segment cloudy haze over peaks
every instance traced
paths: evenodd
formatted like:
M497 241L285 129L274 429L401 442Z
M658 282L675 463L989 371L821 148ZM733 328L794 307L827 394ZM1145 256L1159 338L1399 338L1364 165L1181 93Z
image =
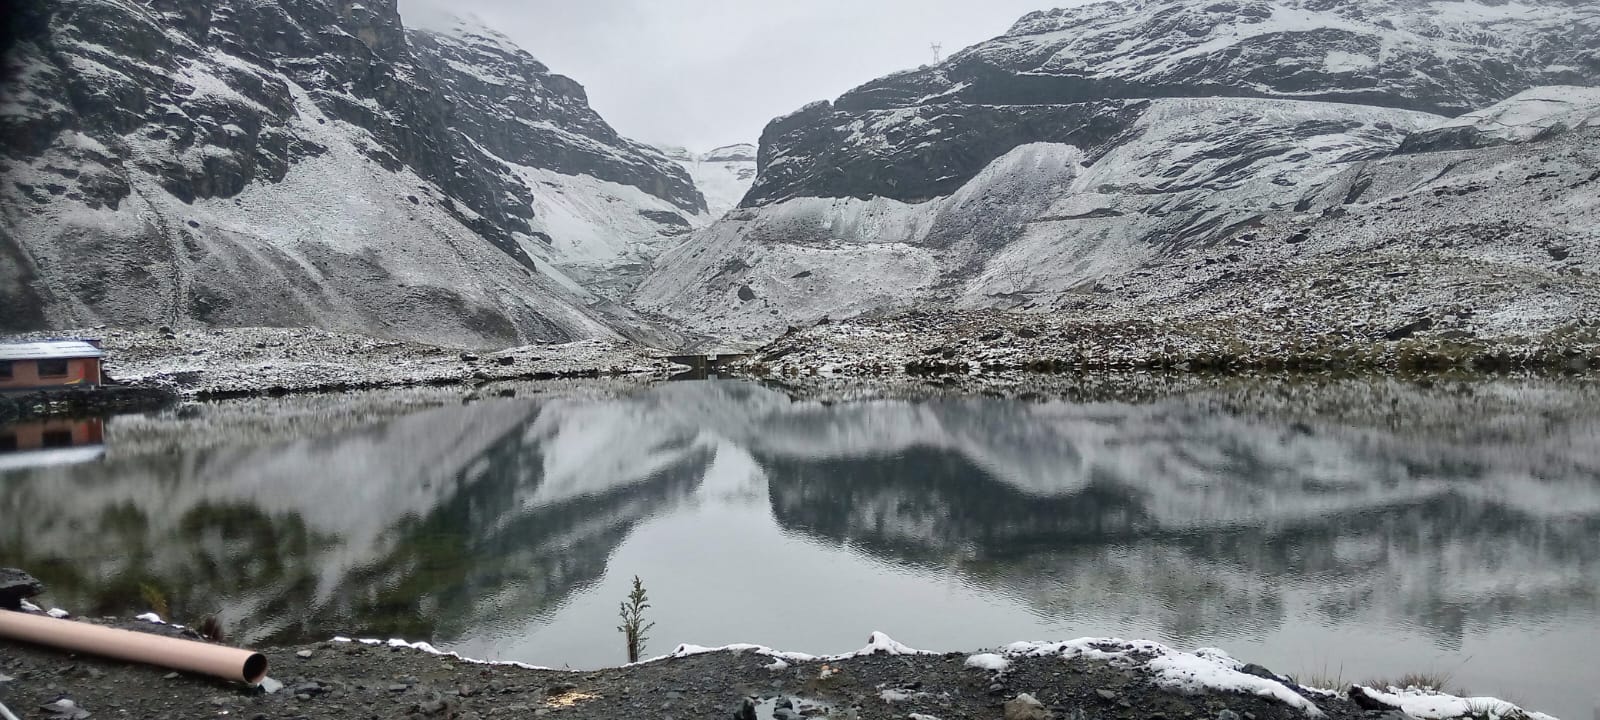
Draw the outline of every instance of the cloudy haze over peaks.
M816 100L827 99L884 74L933 61L932 43L941 43L944 55L1000 34L1026 12L1079 2L1039 0L820 0L802 3L774 3L743 0L597 0L581 3L553 0L401 0L400 10L409 25L436 22L439 13L471 14L518 43L556 72L575 78L586 87L592 106L623 134L646 142L685 146L702 151L732 142L756 140L767 121Z

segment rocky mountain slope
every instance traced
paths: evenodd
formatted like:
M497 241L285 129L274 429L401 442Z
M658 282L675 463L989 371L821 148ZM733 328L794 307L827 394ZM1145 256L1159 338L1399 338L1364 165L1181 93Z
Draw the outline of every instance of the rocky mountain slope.
M0 188L0 330L89 325L305 325L465 345L497 345L615 335L614 323L586 307L600 299L571 278L587 269L636 263L640 248L686 232L705 205L685 171L652 149L620 138L589 108L582 89L492 32L459 21L408 29L393 2L355 3L332 0L228 1L24 0L14 13L21 39L6 59L8 80L0 94L0 158L5 181Z
M1059 139L1095 141L1122 128L1103 119L1099 131L1064 139L1060 131L1075 127L1067 111L1086 112L1082 105L1111 99L1179 97L1255 97L1333 101L1454 116L1484 107L1532 86L1556 84L1594 85L1600 78L1600 8L1582 0L1528 0L1512 3L1471 0L1260 0L1209 4L1192 0L1136 0L1100 3L1027 15L1002 36L959 52L941 64L881 78L849 92L832 103L816 103L771 124L764 135L761 175L748 206L796 196L850 197L864 192L910 201L947 194L1017 143L1050 139L1028 134L1054 130ZM849 187L812 171L828 169L816 155L854 149L869 151L858 167L886 157L894 164L923 158L924 179L880 173L876 178L844 173L858 184ZM956 155L938 147L919 148L914 139L963 131L987 137L989 148ZM1062 128L1037 128L1043 104ZM870 152L878 139L901 152ZM841 135L857 146L824 147ZM993 125L978 124L991 113Z
M876 374L887 368L944 366L998 371L1123 367L1330 367L1402 368L1459 366L1486 369L1525 366L1578 370L1600 366L1600 192L1600 127L1566 127L1514 98L1485 111L1488 116L1521 116L1525 124L1491 126L1495 133L1547 135L1541 142L1480 147L1474 135L1455 135L1467 148L1396 154L1344 165L1340 172L1304 191L1291 210L1268 213L1260 222L1208 247L1154 257L1131 271L1108 273L1091 287L1057 295L1023 292L1013 295L1016 312L924 303L915 308L795 329L770 343L754 361L786 376L825 369L844 374ZM1541 104L1545 109L1566 115L1568 106ZM1425 131L1411 137L1448 139Z
M1600 127L1600 88L1575 86L1545 86L1530 89L1489 107L1463 115L1407 137L1398 152L1407 153L1466 149L1546 140L1588 128Z
M522 48L476 21L408 5L402 8L413 27L407 32L421 62L441 80L457 113L460 132L509 169L514 179L530 190L529 234L539 243L529 252L548 260L587 289L614 298L636 283L646 263L692 227L707 223L706 204L693 179L655 148L620 137L588 104L584 88L572 79L553 74Z
M905 308L1032 311L1097 322L1133 318L1214 325L1222 334L1273 339L1283 312L1301 313L1304 331L1366 333L1428 319L1441 331L1501 337L1548 333L1595 302L1590 168L1600 102L1600 6L1579 0L1229 0L1134 0L1029 14L1007 33L934 65L891 75L769 123L759 149L737 144L702 154L650 147L622 138L589 107L583 88L479 23L384 1L22 0L0 100L0 331L89 326L303 325L464 346L626 336L676 346L690 336L756 344L798 324Z
M1478 223L1509 223L1473 260L1512 264L1522 286L1523 270L1556 271L1537 243L1577 247L1593 240L1570 213L1582 207L1584 170L1595 158L1580 142L1563 147L1558 172L1537 144L1469 160L1478 174L1511 162L1470 201L1444 188L1465 178L1464 165L1445 163L1407 185L1399 167L1381 164L1393 154L1545 140L1561 133L1536 129L1507 135L1480 128L1533 115L1580 134L1588 90L1600 77L1600 6L1567 0L1485 3L1469 0L1284 0L1211 4L1185 0L1136 0L1030 14L1000 38L966 49L940 64L886 77L771 122L762 136L758 178L740 208L664 256L635 298L638 304L720 337L763 339L789 326L910 305L1075 312L1099 308L1117 316L1218 319L1218 306L1254 306L1262 271L1270 272L1308 238L1329 238L1313 246L1346 260L1373 249L1344 243L1342 217L1382 201L1390 204L1360 220L1363 239L1380 233L1402 263L1418 241L1449 248L1466 232L1445 205L1463 205ZM1433 290L1490 277L1455 255L1415 283ZM1388 197L1355 190L1344 181L1353 166L1387 175ZM1557 81L1570 84L1524 95L1509 114L1451 118ZM1218 281L1205 263L1231 255L1234 280ZM1537 193L1511 192L1510 184L1539 172ZM1382 325L1398 314L1383 306L1362 322ZM1252 260L1246 246L1274 247ZM1328 305L1313 291L1298 301ZM1337 184L1348 196L1333 197L1324 190ZM1411 212L1403 227L1396 206Z
M739 204L755 180L756 172L757 146L746 142L716 148L704 153L697 153L681 147L662 147L661 151L683 166L705 198L708 212L707 222L717 219Z

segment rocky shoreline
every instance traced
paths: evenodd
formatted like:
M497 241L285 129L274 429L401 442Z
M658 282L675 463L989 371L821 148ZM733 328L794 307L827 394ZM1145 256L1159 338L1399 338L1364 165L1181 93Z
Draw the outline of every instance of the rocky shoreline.
M1297 318L1265 318L1260 322L1180 322L1122 319L1095 319L995 311L914 310L795 328L730 365L732 371L755 376L789 378L822 375L861 377L1003 377L1016 374L1107 373L1142 371L1170 373L1359 373L1379 375L1403 373L1452 372L1487 374L1520 371L1583 373L1600 368L1600 324L1577 320L1537 337L1479 338L1447 333L1429 333L1433 320L1407 322L1371 336L1336 331L1326 324Z
M0 395L0 423L49 416L67 416L76 417L153 411L171 406L179 397L171 388L160 386L109 386L95 389L76 389L48 390Z
M260 328L121 330L104 328L31 334L16 337L22 341L64 336L99 338L108 355L104 368L116 384L96 390L45 391L0 398L0 418L161 409L180 399L206 400L415 387L475 387L490 383L542 380L625 378L644 381L665 379L677 368L660 353L630 342L592 340L553 345L533 345L479 352L312 329Z
M1184 654L1150 643L1089 639L1048 645L1019 643L992 653L924 653L904 647L876 632L863 650L823 659L744 645L714 649L680 646L668 656L639 664L588 671L558 670L508 663L485 663L442 654L423 643L336 640L260 650L269 657L271 681L256 687L5 641L0 643L0 701L27 717L90 719L95 717L388 718L571 718L575 720L628 717L757 719L838 718L992 718L1010 720L1113 718L1280 720L1311 717L1443 720L1450 718L1549 718L1492 698L1463 698L1417 689L1313 689L1259 666L1240 663L1213 649ZM86 621L163 634L184 634L176 626L99 618Z
M1293 319L1262 327L1145 321L1097 321L991 311L912 311L797 327L763 346L717 365L719 374L777 384L807 395L924 394L931 389L1022 396L1094 385L1094 396L1138 397L1143 386L1202 386L1239 376L1330 378L1351 376L1480 377L1526 374L1584 377L1600 369L1600 324L1579 321L1538 338L1465 339L1400 326L1379 337L1357 337L1293 327ZM477 352L310 329L236 328L174 332L162 330L87 330L50 334L100 338L109 354L105 368L116 384L94 391L69 390L0 395L0 419L158 410L181 400L213 400L424 387L484 388L508 382L610 378L631 383L661 381L685 369L668 358L668 353L626 341L588 341ZM44 333L17 337L38 340Z

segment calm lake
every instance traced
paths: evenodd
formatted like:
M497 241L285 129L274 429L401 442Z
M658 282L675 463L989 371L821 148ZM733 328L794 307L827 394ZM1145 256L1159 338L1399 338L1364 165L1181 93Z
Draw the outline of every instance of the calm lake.
M276 415L246 403L190 407L170 414L0 429L0 565L24 567L50 585L47 603L85 614L141 612L162 603L179 622L219 612L237 643L280 644L345 635L423 640L474 657L586 669L625 661L616 612L634 574L642 577L654 606L647 656L669 652L675 644L748 642L819 654L859 648L874 629L917 648L956 651L1089 635L1151 638L1186 649L1213 646L1281 672L1364 680L1416 671L1445 672L1455 687L1506 698L1573 720L1595 713L1600 658L1600 400L1588 386L1505 382L1424 389L1397 382L1217 391L1140 404L966 398L813 403L752 383L717 381L664 384L620 395L505 398L396 410L326 404Z

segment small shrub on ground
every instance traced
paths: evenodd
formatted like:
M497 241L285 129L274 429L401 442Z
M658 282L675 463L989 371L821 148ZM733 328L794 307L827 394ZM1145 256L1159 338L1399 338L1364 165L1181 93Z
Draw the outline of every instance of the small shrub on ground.
M1350 683L1345 679L1342 666L1335 670L1331 671L1325 665L1321 670L1306 673L1292 677L1296 684L1306 687L1319 689L1339 691L1347 688Z
M140 583L139 588L141 598L148 607L150 611L167 620L171 620L170 608L166 597L159 587L149 583Z
M1369 681L1366 685L1373 688L1386 689L1392 687L1401 689L1414 688L1444 693L1453 676L1451 673L1442 671L1430 671L1428 672L1414 672L1403 674L1397 678L1387 679L1380 678ZM1458 696L1466 694L1465 689L1458 689L1450 693Z
M644 611L650 607L645 589L639 576L633 578L632 589L627 600L620 603L619 615L623 623L616 629L625 635L629 663L638 662L647 638L646 632L653 626L654 622L646 623L643 620Z

